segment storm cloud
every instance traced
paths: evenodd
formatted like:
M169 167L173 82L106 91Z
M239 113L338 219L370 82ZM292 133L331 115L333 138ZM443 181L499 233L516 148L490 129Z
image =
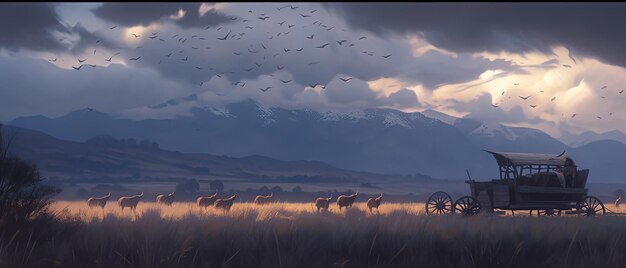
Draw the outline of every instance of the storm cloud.
M619 3L456 3L399 3L337 4L325 4L326 8L345 20L353 28L366 30L380 35L416 33L420 33L427 41L437 47L456 52L499 52L504 51L519 53L536 50L549 54L552 46L561 45L571 49L577 55L597 58L605 62L626 67L626 53L622 52L626 44L626 37L623 33L623 27L626 23L626 5Z
M213 26L229 22L232 20L223 14L218 13L214 8L207 10L203 15L199 13L202 3L154 3L150 4L142 3L105 3L93 10L94 14L102 19L128 27L139 25L145 26L163 19L167 19L173 21L178 25L184 28ZM181 9L184 13L181 19L176 17Z
M66 25L59 16L54 9L56 5L45 3L8 3L1 6L0 11L0 48L4 48L14 52L24 49L49 52L66 52L75 53L86 47L88 42L95 42L100 39L105 47L115 47L112 41L109 41L102 37L98 36L87 30L79 24L74 26ZM64 41L67 37L72 35L77 37L78 41L74 44Z

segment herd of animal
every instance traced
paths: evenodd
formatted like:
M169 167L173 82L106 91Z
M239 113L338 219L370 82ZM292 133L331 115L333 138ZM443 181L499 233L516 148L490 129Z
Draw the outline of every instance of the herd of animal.
M229 211L238 195L234 194L230 198L217 199L218 191L209 196L201 196L197 198L196 203L198 208L206 210L211 206L225 211ZM143 191L141 194L132 196L123 196L118 199L118 204L122 211L128 207L133 212L135 212L140 199L143 197ZM352 207L358 195L358 191L354 194L350 195L340 195L337 199L336 203L340 211L345 207L347 208ZM109 193L102 197L90 197L87 201L89 207L99 207L103 210L108 200L112 195ZM329 198L320 197L315 200L315 205L318 212L322 210L328 211L332 200L332 194ZM156 203L169 206L173 205L174 199L174 192L167 194L161 194L156 197ZM257 195L253 202L258 205L268 204L274 201L273 193L267 196ZM382 200L382 193L377 198L369 198L366 203L371 213L374 208L378 209Z

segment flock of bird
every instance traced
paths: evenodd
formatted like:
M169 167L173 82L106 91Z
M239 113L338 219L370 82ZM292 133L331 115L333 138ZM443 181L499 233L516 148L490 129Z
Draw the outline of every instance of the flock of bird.
M296 5L290 4L275 8L278 15L284 12L294 12L299 14L299 20L291 21L274 19L275 14L258 13L248 10L246 16L236 17L231 17L230 21L240 21L242 24L220 26L215 29L215 34L219 37L208 37L211 33L207 32L207 35L201 33L188 36L182 33L178 33L168 36L158 31L147 34L139 33L129 33L128 38L145 41L145 45L154 45L148 42L166 43L175 42L178 48L173 51L169 51L156 59L147 59L148 55L140 55L139 49L143 49L142 45L124 52L129 55L127 61L139 61L150 60L156 62L158 66L168 60L176 60L173 55L177 52L179 61L187 63L192 71L206 71L206 77L210 78L214 75L222 79L224 75L249 72L270 66L269 62L281 54L290 57L297 57L301 55L307 55L307 51L327 49L331 46L354 49L367 39L366 35L354 40L342 39L332 43L322 42L315 44L315 40L321 31L329 32L335 30L335 26L328 26L320 19L315 20L317 9L306 10ZM252 30L267 29L275 25L279 26L278 32L271 33L267 30L267 40L253 40L247 51L254 59L248 67L244 67L240 70L224 70L216 67L191 64L190 51L203 49L210 53L213 42L230 42L245 39L247 34ZM310 47L301 47L291 48L278 46L289 44L289 41L278 40L281 35L285 36L290 34L293 28L298 26L304 31L310 30L309 35L305 36L309 43L314 44ZM93 62L85 63L89 58L82 59L78 58L79 65L71 67L78 71L84 66L97 67ZM123 53L121 52L110 55L105 55L104 64L112 62L113 58ZM325 85L318 81L312 81L306 85L313 88L319 86L325 89ZM364 50L360 53L373 57L376 52ZM245 87L246 83L242 81L230 82L241 87ZM278 62L275 70L282 70L286 64ZM257 88L265 93L273 87L271 86ZM276 78L286 85L293 80ZM237 51L232 51L233 56L240 56L245 52ZM319 65L320 61L310 61L307 66ZM340 77L343 82L349 82L353 77ZM273 78L273 66L272 69L264 69L263 72L269 72ZM386 59L390 58L393 54L386 54L379 57ZM111 31L119 28L115 25L107 28ZM207 26L202 29L208 31L213 27ZM206 80L199 82L199 86L203 86ZM100 39L93 45L102 44ZM141 40L143 37L154 41ZM56 58L48 61L56 62Z
M279 41L278 37L289 35L294 27L299 26L303 29L309 28L310 33L304 37L312 44L321 31L329 32L334 30L335 26L326 26L322 20L315 20L317 9L305 11L297 5L290 4L275 8L277 14L288 11L298 13L300 20L296 21L279 20L265 13L256 13L249 9L245 17L230 17L230 21L241 21L243 24L221 26L216 28L214 34L222 33L218 37L210 38L202 34L194 34L190 36L180 33L167 37L162 32L151 32L149 36L135 33L129 33L129 38L139 39L144 38L163 43L176 42L179 49L165 53L157 59L152 59L159 65L167 60L172 60L174 53L185 54L178 57L179 61L187 64L191 71L207 71L206 77L210 78L214 75L224 79L224 75L258 71L263 67L270 75L284 84L289 84L293 80L274 77L274 69L268 70L269 62L281 54L293 57L300 55L306 55L308 51L323 50L332 45L336 47L353 48L368 37L362 36L356 40L350 41L346 39L337 40L333 43L326 42L315 44L307 48L303 47L291 48L286 47L276 48L283 44L289 44L289 41ZM254 60L240 70L227 70L215 68L211 66L199 66L190 63L189 49L198 50L203 46L206 51L210 51L212 42L230 42L245 39L250 30L261 29L265 26L272 26L279 25L279 31L272 33L268 31L267 41L254 40L247 50ZM138 55L143 46L138 46L135 50L125 52L134 57L128 57L127 61L141 61L146 60L143 55ZM85 66L96 67L94 63L84 63L90 58L78 59L79 66L72 66L73 69L78 71ZM312 88L319 86L323 89L327 86L317 81L312 81L306 84ZM111 63L114 57L119 56L123 52L118 52L105 57L104 61ZM235 86L246 87L246 83L242 81L230 82ZM286 64L278 62L275 69L277 71L284 69ZM268 92L273 86L266 86L257 88L262 92ZM364 50L360 53L370 56L376 55L373 51ZM347 83L351 81L353 77L340 77L340 80ZM311 66L318 65L321 61L311 61L306 65ZM519 96L523 101L528 101L532 96ZM237 51L231 53L236 56L240 56L245 52ZM379 57L387 59L393 54L386 54ZM107 28L113 31L119 27L115 25ZM199 87L203 86L207 79L199 82ZM535 104L527 104L533 109L539 106ZM203 27L204 32L210 30L211 26ZM495 108L499 108L501 104L490 104ZM94 45L102 44L101 40L97 40ZM565 68L573 68L569 65L561 65ZM552 97L549 101L554 102L557 97ZM48 60L56 63L57 58ZM578 115L574 113L569 117L573 118ZM620 90L618 94L622 94L625 90ZM513 86L519 86L519 83L514 83ZM608 89L604 85L601 90ZM227 26L233 26L226 31ZM92 53L96 55L96 48ZM602 116L596 115L599 120ZM544 93L543 89L538 92ZM601 96L604 100L606 96ZM315 25L317 29L312 28ZM505 94L504 90L501 95Z
M527 95L529 96L517 96L522 100L526 101L532 97L532 95ZM529 104L529 108L530 107L534 109L539 105L533 104ZM500 106L499 104L493 104L492 102L491 106L495 108L501 107ZM554 95L549 101L553 102L557 99ZM605 85L600 88L600 90L604 90L609 88ZM573 113L570 117L571 118L575 118L577 115L577 113ZM619 91L618 90L618 94L622 94L624 91L623 89ZM595 115L597 119L602 119L602 117L597 115ZM562 65L567 68L571 68L571 66L567 65ZM503 91L500 96L504 96L504 95L506 91ZM599 96L603 99L607 98L603 95ZM518 87L519 83L515 83L513 85ZM545 91L541 90L538 91L541 93L545 93ZM610 116L614 113L610 112L609 114Z

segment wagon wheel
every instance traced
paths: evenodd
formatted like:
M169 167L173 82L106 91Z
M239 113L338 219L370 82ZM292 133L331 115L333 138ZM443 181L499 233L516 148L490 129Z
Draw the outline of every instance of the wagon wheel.
M561 210L549 208L550 209L542 210L537 210L538 217L539 216L560 216L561 214Z
M587 216L604 215L606 211L605 207L601 201L595 197L591 196L585 196L578 204L577 206L578 214L583 216Z
M470 196L463 196L456 201L454 206L455 210L456 211L462 215L471 216L469 215L474 215L479 213L481 209L479 202L472 197Z
M444 192L434 192L429 198L425 205L426 213L427 215L434 214L449 214L453 213L453 202L451 196Z

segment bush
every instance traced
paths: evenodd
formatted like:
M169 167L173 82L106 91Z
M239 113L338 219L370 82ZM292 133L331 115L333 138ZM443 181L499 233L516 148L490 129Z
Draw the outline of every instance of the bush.
M18 226L27 221L45 213L51 202L49 198L60 191L59 189L42 183L43 179L40 175L38 169L35 165L15 156L8 155L10 141L5 149L2 134L2 126L0 123L0 229Z
M184 182L176 185L176 192L179 192L186 195L196 195L199 190L200 186L196 179L189 179Z

